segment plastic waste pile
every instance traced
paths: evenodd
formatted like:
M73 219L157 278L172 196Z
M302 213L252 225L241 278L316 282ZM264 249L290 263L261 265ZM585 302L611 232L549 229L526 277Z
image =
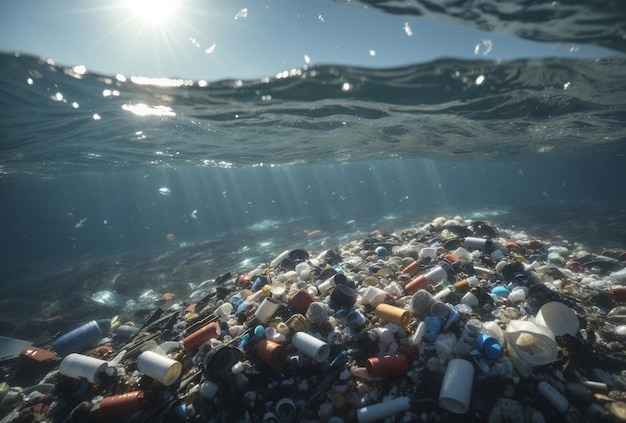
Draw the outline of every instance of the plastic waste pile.
M227 273L217 278L203 297L187 302L168 299L141 323L124 317L88 322L58 337L52 345L24 347L15 366L29 366L41 372L41 383L26 389L0 382L0 399L6 412L2 422L88 422L103 421L162 422L394 422L457 421L519 422L572 421L626 421L626 366L624 350L626 334L626 285L625 253L609 251L596 255L560 239L557 244L532 238L522 232L502 233L487 223L440 217L422 226L390 234L374 232L368 237L328 251L287 250L271 261L246 272ZM93 301L121 302L113 292L98 292Z

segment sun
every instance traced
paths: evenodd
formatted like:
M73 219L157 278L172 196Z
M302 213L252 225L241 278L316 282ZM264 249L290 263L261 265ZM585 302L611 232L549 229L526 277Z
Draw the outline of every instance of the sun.
M180 0L129 0L129 5L135 15L147 23L165 23L172 17L173 17L179 6Z

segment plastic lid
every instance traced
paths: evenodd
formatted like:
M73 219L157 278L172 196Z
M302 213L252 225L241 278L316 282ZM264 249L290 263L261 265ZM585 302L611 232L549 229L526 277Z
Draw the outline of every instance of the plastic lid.
M492 342L494 343L488 343L486 344L483 352L486 357L491 360L495 360L496 359L501 355L502 349L500 344L496 342Z

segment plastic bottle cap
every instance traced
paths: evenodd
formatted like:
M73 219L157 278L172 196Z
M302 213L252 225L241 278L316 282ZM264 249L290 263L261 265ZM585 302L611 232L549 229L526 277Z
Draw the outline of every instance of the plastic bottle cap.
M501 355L502 349L499 343L491 343L485 346L484 353L487 358L491 360L495 360L496 359Z
M265 337L265 328L261 325L255 327L254 332L255 336L261 338Z

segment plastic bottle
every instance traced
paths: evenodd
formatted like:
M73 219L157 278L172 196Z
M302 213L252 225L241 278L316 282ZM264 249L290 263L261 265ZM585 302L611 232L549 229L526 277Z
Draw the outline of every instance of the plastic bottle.
M561 413L565 413L569 407L569 404L566 398L561 394L551 385L547 381L543 381L538 384L538 390L550 403L557 411Z
M439 265L435 266L426 273L418 276L407 283L404 288L407 293L411 295L421 289L430 284L436 285L443 281L448 276L444 268Z
M106 321L98 322L93 320L78 327L56 339L53 345L53 349L57 352L60 357L64 357L75 352L80 352L87 348L96 344L103 336L102 326L100 325L106 326ZM110 321L108 321L108 325L110 326Z
M247 309L248 305L255 303L260 303L266 298L270 296L271 290L271 285L264 285L261 289L253 293L246 298L238 307L238 311L243 311Z
M392 416L410 409L410 399L407 397L400 397L392 400L360 408L357 411L357 419L359 423L371 423L384 420L388 417Z
M492 240L488 238L466 237L464 243L464 247L469 250L479 250L485 253L490 255L494 260L499 260L504 257L504 248L497 243Z

